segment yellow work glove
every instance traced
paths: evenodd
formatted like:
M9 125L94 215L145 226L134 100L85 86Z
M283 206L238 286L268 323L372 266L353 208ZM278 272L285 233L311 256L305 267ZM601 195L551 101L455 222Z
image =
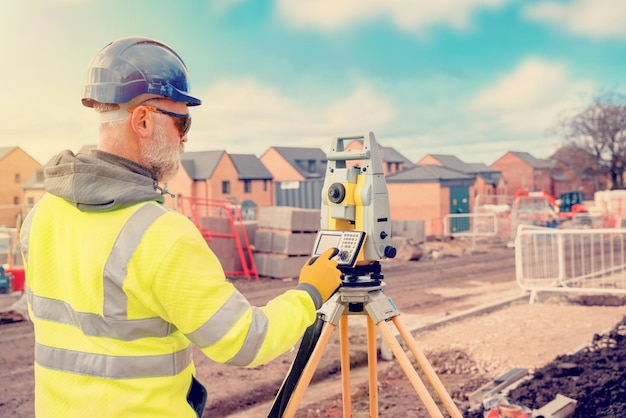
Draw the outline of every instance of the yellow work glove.
M319 256L311 257L302 268L300 272L298 288L308 291L311 295L314 301L316 308L320 308L323 303L328 300L341 284L341 272L337 267L338 263L331 259L340 251L336 248L329 248Z

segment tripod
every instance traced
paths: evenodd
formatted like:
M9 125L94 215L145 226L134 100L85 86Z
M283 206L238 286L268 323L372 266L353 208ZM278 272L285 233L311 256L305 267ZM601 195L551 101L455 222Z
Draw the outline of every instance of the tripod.
M417 394L424 404L431 417L444 417L387 323L389 321L393 322L402 338L443 403L450 416L461 418L461 414L425 356L418 347L409 330L399 319L399 312L391 299L384 294L379 265L376 261L373 267L375 280L359 280L358 272L349 277L339 289L322 307L319 311L318 321L308 329L292 367L277 396L269 417L294 417L300 403L335 329L339 326L340 331L341 365L343 408L345 418L351 417L349 338L348 340L348 315L367 315L367 349L368 363L370 418L378 417L377 357L376 338L376 327L390 347L398 362Z

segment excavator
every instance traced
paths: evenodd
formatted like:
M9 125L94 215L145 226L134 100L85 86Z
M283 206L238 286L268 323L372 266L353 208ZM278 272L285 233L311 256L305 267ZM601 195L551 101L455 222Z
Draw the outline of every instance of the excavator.
M544 206L553 210L557 218L554 225L546 225L549 226L555 226L559 223L558 221L572 220L576 214L586 213L590 212L584 203L584 199L582 191L578 190L565 192L561 193L560 197L558 201L551 194L544 190L530 192L524 189L520 189L516 192L512 210L522 211L524 206L529 206L531 201L533 206L538 207L537 202L544 202Z

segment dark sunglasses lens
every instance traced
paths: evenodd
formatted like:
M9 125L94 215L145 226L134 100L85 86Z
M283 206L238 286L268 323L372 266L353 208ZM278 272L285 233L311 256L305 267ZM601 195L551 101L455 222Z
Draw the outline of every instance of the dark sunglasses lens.
M184 135L189 131L191 124L191 116L188 115L184 117L177 117L176 120L176 126L183 136Z

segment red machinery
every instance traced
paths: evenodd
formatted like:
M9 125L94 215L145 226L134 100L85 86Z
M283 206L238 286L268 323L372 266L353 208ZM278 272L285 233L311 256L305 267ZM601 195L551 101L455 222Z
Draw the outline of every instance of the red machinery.
M545 199L560 219L565 219L569 220L573 219L574 215L578 213L588 213L588 209L585 207L582 191L571 191L561 193L560 198L558 202L551 194L544 190L531 192L521 189L516 192L514 205L519 204L520 200L526 197L530 197L540 199Z

